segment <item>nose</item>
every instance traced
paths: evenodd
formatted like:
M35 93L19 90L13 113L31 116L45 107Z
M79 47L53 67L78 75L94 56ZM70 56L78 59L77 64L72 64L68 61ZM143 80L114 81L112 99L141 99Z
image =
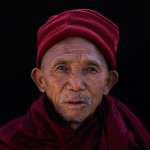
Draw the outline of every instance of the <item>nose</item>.
M68 90L79 91L84 91L85 89L85 82L84 84L82 75L78 74L73 74L69 77L68 78L67 88Z

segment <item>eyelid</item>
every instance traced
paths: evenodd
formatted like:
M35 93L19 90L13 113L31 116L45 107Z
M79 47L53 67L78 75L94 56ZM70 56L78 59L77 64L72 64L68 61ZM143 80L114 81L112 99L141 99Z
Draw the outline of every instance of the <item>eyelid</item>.
M66 63L57 63L53 65L52 69L54 69L60 66L66 66Z
M91 68L89 67L97 69L100 67L94 64L90 64L92 65L87 65L87 68Z
M53 69L54 69L54 71L62 73L63 72L68 72L68 66L65 64L59 64L55 65Z
M89 69L94 69L93 72L94 70L97 71L99 70L95 67L91 66L86 68L88 69L87 70ZM89 70L91 71L93 70Z

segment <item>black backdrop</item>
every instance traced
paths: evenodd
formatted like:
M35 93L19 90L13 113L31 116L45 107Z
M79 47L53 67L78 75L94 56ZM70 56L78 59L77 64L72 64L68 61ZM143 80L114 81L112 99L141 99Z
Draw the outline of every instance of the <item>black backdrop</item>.
M112 96L113 95L122 101L138 116L148 129L150 129L150 99L149 95L150 89L150 79L149 75L150 63L150 50L149 46L150 42L149 34L150 36L149 26L150 14L148 4L143 1L127 2L129 1L88 0L68 0L30 1L0 1L0 71L0 126L15 118L24 114L30 106L33 101L40 95L30 76L31 69L35 66L36 46L36 33L38 28L46 21L49 16L63 11L68 9L77 8L89 8L97 10L108 17L118 25L120 29L121 35L118 51L116 56L117 64L117 69L119 73L119 81L111 92Z

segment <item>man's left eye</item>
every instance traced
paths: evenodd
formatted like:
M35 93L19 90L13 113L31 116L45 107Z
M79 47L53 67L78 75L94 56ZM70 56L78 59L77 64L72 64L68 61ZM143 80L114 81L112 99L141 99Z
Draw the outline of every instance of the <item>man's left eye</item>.
M88 67L86 70L89 72L97 72L97 69L93 67Z

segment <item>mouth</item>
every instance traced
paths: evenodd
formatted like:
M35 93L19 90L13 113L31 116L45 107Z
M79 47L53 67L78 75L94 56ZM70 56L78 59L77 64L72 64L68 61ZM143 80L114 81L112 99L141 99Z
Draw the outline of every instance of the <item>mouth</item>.
M88 105L87 103L80 100L66 100L64 103L69 106L72 107L84 107Z

